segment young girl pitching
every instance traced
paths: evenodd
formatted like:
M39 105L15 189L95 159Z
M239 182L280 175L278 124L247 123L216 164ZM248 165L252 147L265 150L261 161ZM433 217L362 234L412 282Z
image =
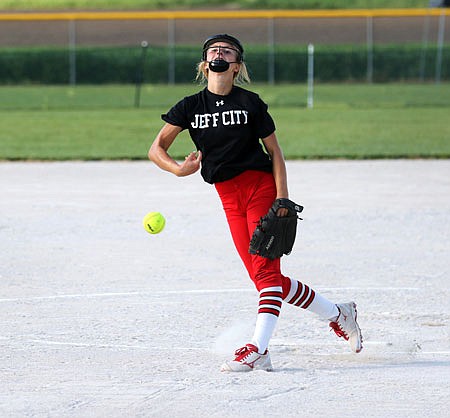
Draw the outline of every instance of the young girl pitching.
M165 123L150 148L148 157L160 168L181 177L193 174L200 169L204 181L214 185L222 202L234 244L259 294L259 303L256 324L253 336L245 346L236 350L235 357L222 365L221 370L231 372L244 372L257 369L272 370L268 346L279 316L283 302L314 312L322 318L330 321L330 325L337 335L349 341L352 350L357 353L362 350L362 336L357 321L356 303L352 302L339 304L334 304L305 284L283 275L280 268L280 259L271 260L248 252L250 239L260 218L266 214L276 198L289 198L285 161L275 133L275 125L266 105L257 94L237 86L250 81L243 56L244 50L240 40L225 33L209 37L204 43L202 60L198 65L197 78L206 81L207 87L196 94L184 98L161 117ZM180 132L187 128L198 152L189 153L183 162L177 162L169 156L168 151ZM286 209L282 208L277 212L277 216L286 216Z

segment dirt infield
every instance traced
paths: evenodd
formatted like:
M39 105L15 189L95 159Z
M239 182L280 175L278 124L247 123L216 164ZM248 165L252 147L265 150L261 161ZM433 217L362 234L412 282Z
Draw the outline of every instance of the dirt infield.
M283 258L284 273L307 284L334 302L356 301L365 347L358 356L328 329L328 323L309 312L285 304L270 346L275 372L257 371L242 375L219 373L220 365L253 335L258 296L234 249L222 209L214 188L204 183L198 174L181 179L162 171L149 162L122 162L0 163L0 241L3 245L0 254L0 416L5 417L218 417L223 418L359 416L370 418L441 418L448 415L450 383L450 322L449 307L450 199L450 160L384 160L376 161L288 161L290 196L305 206L293 254ZM145 212L160 210L167 218L166 229L159 235L148 235L141 225Z

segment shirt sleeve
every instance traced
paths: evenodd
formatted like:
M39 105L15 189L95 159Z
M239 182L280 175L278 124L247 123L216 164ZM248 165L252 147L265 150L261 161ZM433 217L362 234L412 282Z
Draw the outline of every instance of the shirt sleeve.
M257 130L259 138L264 138L268 136L274 132L276 128L275 129L275 124L273 119L268 111L268 105L260 99L258 99L258 117Z
M186 112L186 97L180 101L175 105L165 114L161 115L162 120L172 125L178 126L185 130L189 128L188 116Z

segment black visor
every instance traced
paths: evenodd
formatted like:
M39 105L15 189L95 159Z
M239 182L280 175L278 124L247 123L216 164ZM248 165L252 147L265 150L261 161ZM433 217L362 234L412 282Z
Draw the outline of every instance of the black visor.
M237 50L238 54L237 58L239 62L243 61L243 56L244 50L242 45L238 39L230 35L226 34L220 34L209 37L204 43L203 48L203 60L206 60L206 52L209 47L213 44L220 41L225 42L230 44Z

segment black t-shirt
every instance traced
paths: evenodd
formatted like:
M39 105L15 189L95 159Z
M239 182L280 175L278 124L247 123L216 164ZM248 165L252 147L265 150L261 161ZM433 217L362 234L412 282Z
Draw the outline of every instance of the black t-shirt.
M189 130L190 135L197 149L201 151L203 156L201 174L204 180L210 184L230 179L247 170L258 170L268 172L272 172L272 163L259 140L268 136L275 131L275 125L272 118L267 111L268 107L257 94L236 86L231 91L227 96L213 94L206 88L194 95L186 97L170 109L168 113L162 115L162 119L168 123Z

